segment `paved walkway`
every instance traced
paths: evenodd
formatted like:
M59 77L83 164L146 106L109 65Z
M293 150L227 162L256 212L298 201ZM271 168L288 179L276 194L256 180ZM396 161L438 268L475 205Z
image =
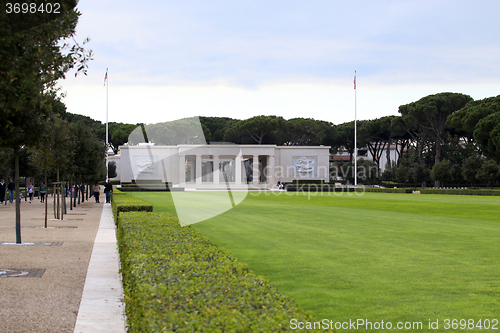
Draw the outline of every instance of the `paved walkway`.
M118 269L115 232L110 205L91 201L80 204L72 210L68 208L63 220L48 220L48 229L44 228L44 205L35 199L32 203L21 201L21 229L22 245L10 245L16 241L15 224L15 204L0 205L0 243L11 243L0 246L0 332L125 332L121 285ZM53 203L49 197L49 219L53 219Z

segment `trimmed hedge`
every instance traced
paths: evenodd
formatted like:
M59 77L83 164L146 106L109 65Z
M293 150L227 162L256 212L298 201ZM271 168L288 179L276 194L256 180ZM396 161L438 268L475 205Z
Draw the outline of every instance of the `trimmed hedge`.
M167 192L180 191L184 191L184 188L180 187L176 187L170 188L163 186L165 187L157 187L159 188L153 187L148 188L138 187L123 187L120 189L124 192L158 192L162 191Z
M164 213L152 213L132 212L121 214L119 218L118 240L129 332L268 332L289 331L292 317L302 322L314 322L311 314L302 310L288 298L278 293L277 289L265 279L250 272L246 266L233 259L228 252L213 245L192 227L180 227L178 219Z
M153 183L121 183L121 190L125 192L129 192L136 191L140 192L157 191L184 191L184 188L178 187L172 187L172 182L162 183L157 182Z
M117 223L117 219L122 212L138 211L153 212L153 206L148 204L141 200L128 195L116 189L113 189L112 197L111 202L113 213L115 219L115 223Z
M119 185L120 183L120 181L118 180L112 180L111 183L113 185ZM102 186L106 184L106 181L101 181L97 182Z
M364 192L387 193L404 193L411 194L414 189L412 188L376 188L360 187L356 188L338 187L328 184L319 185L313 184L307 184L295 185L286 186L286 190L292 192L327 192L325 193L334 192ZM449 189L427 188L426 189L416 188L422 194L437 194L460 195L470 195L493 196L500 196L500 190L484 189Z
M323 180L316 180L300 179L296 179L291 182L287 182L286 184L293 185L310 184L325 184L325 181Z
M385 193L403 193L410 194L414 191L413 190L412 188L395 188L397 189L391 188L365 188L364 191L365 192Z
M470 195L491 196L500 196L500 190L484 189L450 189L428 188L425 189L417 189L423 194L438 194L461 195Z
M335 185L325 184L321 185L311 184L304 184L300 185L290 185L286 187L286 190L290 192L310 192L341 193L345 192L349 193L360 192L366 192L389 193L412 193L412 189L408 188L388 189L359 187L355 188L351 187L336 187Z
M135 187L147 186L150 187L171 187L172 185L170 182L168 183L156 183L148 184L144 183L139 184L133 183L122 183L121 186L122 188Z

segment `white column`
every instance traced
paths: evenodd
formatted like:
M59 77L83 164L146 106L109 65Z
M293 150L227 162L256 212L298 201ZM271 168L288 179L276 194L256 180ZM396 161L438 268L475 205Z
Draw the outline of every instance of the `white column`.
M219 155L213 155L213 161L214 165L213 169L213 184L215 185L219 185L220 183L219 174L220 176L219 166L220 168L219 161ZM224 180L225 179L221 180L224 181Z
M190 178L191 182L195 182L195 165L193 165L193 162L195 162L195 159L194 161L191 155L190 160L191 164L190 173Z
M197 185L201 185L202 183L202 166L201 155L196 155L196 160L195 164L196 172L196 183Z
M253 155L253 184L259 184L260 177L259 172L259 156L257 155Z
M270 155L268 161L269 161L267 169L267 183L271 185L275 185L276 184L275 173L275 159L274 155Z
M239 155L235 157L235 184L237 185L241 185L242 173L242 157L243 156Z
M179 156L179 185L185 184L185 163L186 157L184 156Z

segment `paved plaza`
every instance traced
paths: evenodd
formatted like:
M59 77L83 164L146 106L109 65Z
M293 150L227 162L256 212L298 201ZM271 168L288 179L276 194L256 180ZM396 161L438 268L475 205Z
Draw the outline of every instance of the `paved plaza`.
M110 205L87 200L70 211L68 200L67 213L62 220L54 220L52 197L49 197L48 214L48 228L44 228L44 206L37 198L32 203L22 200L21 205L21 227L22 245L16 245L15 218L15 204L0 205L0 332L125 332L124 310L117 252L114 224Z

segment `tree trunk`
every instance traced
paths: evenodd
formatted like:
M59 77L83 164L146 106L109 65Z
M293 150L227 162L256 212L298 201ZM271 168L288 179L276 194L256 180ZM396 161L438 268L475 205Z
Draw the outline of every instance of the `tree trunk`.
M425 161L423 157L423 152L425 140L425 136L421 136L421 137L418 144L418 158L420 165L426 166L425 165Z
M440 136L436 136L435 141L436 154L435 155L435 163L436 163L440 162L441 158L441 140Z
M65 209L66 201L65 196L66 198L66 192L65 185L62 185L62 181L61 183L61 202L62 200L61 207L61 220L64 220Z
M47 160L47 155L45 155L45 160L44 175L45 189L45 193L46 191L44 201L45 210L44 225L46 229L47 227L47 223L48 217L47 218L48 211L47 213L48 207L47 203L48 199L48 194L47 175L47 166L46 168Z
M56 219L60 219L60 197L61 187L59 177L59 166L57 166L57 172L56 170L57 178L56 183L57 201L57 215Z
M56 212L56 194L57 192L56 185L53 181L53 205L54 205L53 209L54 215L54 219L57 219Z
M15 175L14 179L15 185L15 196L16 226L16 242L17 244L21 244L21 230L20 201L19 192L20 194L19 187L19 149L17 146L15 149L14 147L15 167Z
M388 145L386 151L386 165L390 166L388 167L390 168L392 167L390 151L391 143L392 143L392 139L389 138L388 143Z
M10 174L11 170L9 169L8 168L5 174L5 194L4 198L5 204L6 206L8 202L8 189L7 187L10 177L6 177Z

